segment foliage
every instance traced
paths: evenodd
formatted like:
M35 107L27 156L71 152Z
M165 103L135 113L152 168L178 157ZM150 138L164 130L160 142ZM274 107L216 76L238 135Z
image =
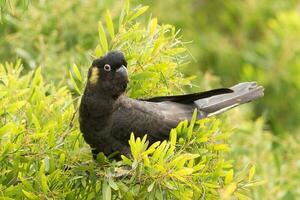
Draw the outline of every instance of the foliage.
M65 2L31 0L26 10L22 4L23 0L3 1L7 3L7 11L2 13L2 23L0 23L0 50L1 60L5 60L13 62L17 58L21 58L25 69L30 70L40 66L46 69L47 75L45 78L49 81L59 82L68 78L68 67L75 63L87 65L90 59L91 49L95 48L98 39L96 34L97 30L97 21L102 18L102 14L105 10L105 7L110 7L113 2L109 1L99 1L95 0L85 1L63 1Z
M109 50L121 50L126 56L129 68L128 67L129 72L132 76L130 78L130 83L128 88L128 92L131 97L142 97L152 95L164 95L173 93L178 91L182 92L182 86L190 84L189 79L183 77L183 76L178 70L186 61L184 53L186 49L180 38L179 31L176 31L174 26L167 24L159 24L157 18L149 18L148 23L146 24L136 20L139 17L148 9L148 6L139 6L132 11L130 9L128 0L126 5L121 12L117 28L115 28L111 19L109 11L106 12L106 29L110 36L110 41L106 36L102 23L99 24L99 35L100 45L98 45L95 52L97 57L101 56ZM115 29L118 29L116 35L115 33Z
M11 1L7 0L0 0L0 23L2 19L4 13L11 12L11 10L13 7L11 3L12 3ZM25 8L28 6L29 2L29 0L14 0L16 1L12 0L15 2L13 2L14 4L19 6Z
M234 195L241 198L247 193L247 188L262 183L253 181L254 170L237 172L233 170L234 160L224 160L224 155L230 150L227 140L230 135L230 130L223 129L219 120L213 119L208 119L196 122L196 111L189 125L187 121L180 123L177 128L172 130L170 134L170 141L157 142L149 147L145 135L143 139L135 138L132 133L129 143L131 147L132 158L123 157L123 162L110 162L102 155L98 155L98 163L91 161L90 152L79 131L77 122L72 121L74 110L72 97L65 87L57 88L51 84L44 83L40 68L33 72L20 76L22 69L20 61L14 66L10 64L0 65L1 88L1 99L0 104L2 108L0 122L0 145L1 175L0 182L1 198L10 199L20 199L24 197L31 199L44 199L48 198L61 199L92 199L96 198L109 199L117 198L126 199L162 199L179 198L183 199L216 198L220 196L227 197ZM124 165L128 165L127 169Z
M258 179L266 181L265 185L254 190L252 194L254 199L297 199L300 195L300 186L299 181L300 176L299 172L300 168L299 162L300 158L299 154L300 148L299 144L300 140L299 135L296 134L288 136L280 137L276 136L266 129L264 120L263 118L259 118L252 123L248 120L249 116L246 116L237 110L232 110L230 114L231 117L227 119L227 122L231 124L238 124L234 132L234 136L231 144L232 150L230 156L236 158L236 165L237 169L242 169L246 165L250 163L255 163L256 167L256 176Z

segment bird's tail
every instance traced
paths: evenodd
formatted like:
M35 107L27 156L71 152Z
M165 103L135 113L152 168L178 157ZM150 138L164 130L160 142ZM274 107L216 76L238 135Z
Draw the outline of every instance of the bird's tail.
M208 116L210 116L218 114L226 111L227 110L237 106L248 102L263 96L264 94L264 89L263 87L256 84L256 82L244 82L236 85L235 85L229 89L233 90L233 92L232 93L224 94L213 96L208 98L200 99L194 102L198 108Z

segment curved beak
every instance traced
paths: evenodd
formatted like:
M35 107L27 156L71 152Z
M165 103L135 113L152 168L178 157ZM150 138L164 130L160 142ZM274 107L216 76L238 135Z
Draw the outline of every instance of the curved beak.
M127 68L123 65L118 69L116 71L117 73L126 78L127 81L128 79L128 73Z

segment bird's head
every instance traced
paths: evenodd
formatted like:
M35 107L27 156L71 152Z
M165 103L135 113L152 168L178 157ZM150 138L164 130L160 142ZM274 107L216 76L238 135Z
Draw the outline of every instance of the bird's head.
M111 97L115 99L119 97L123 93L124 93L127 87L128 81L127 63L124 56L122 52L116 51L108 52L108 53L102 57L94 60L89 70L88 75L88 81L87 85L90 91L90 92L94 92L101 93L107 97Z

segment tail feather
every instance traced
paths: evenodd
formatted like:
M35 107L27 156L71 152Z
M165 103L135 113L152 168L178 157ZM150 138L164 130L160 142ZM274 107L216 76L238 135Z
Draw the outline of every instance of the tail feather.
M264 89L262 86L258 86L256 82L244 82L236 85L235 85L229 89L233 90L233 92L231 93L214 96L208 98L200 99L194 102L199 109L203 112L204 112L209 116L224 112L227 110L237 106L248 102L263 96L264 94Z

